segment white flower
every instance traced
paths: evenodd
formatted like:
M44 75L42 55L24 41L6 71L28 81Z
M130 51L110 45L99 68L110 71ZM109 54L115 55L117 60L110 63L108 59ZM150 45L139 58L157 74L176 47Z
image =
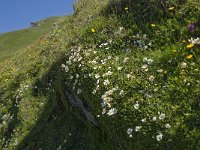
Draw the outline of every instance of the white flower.
M61 145L59 145L59 148L58 146L57 150L61 150Z
M146 122L146 118L145 118L140 121L145 122Z
M150 65L154 62L153 61L152 59L149 59L145 57L143 60L143 62L148 63L146 64Z
M119 59L119 57L117 55L115 58L115 61L118 61Z
M193 44L198 44L196 45L200 44L200 38L198 36L196 39L190 38L192 39L188 39L189 42Z
M187 64L185 62L181 62L180 66L182 69L186 68Z
M122 67L117 67L118 72L119 71L122 70Z
M108 73L103 74L103 77L112 75L114 73L110 71L106 72Z
M79 78L79 76L80 75L76 74L76 78Z
M165 114L163 113L162 112L159 116L159 119L162 120L165 118Z
M96 74L95 77L97 79L101 76L98 74Z
M143 127L141 126L136 126L135 129L136 132L141 131L139 130Z
M168 124L166 124L165 127L169 129L170 128L172 127Z
M96 93L97 92L95 88L92 93L93 95L96 94Z
M153 82L155 78L155 77L151 75L149 78L149 81Z
M144 70L148 68L148 66L149 65L145 64L142 66L142 70L143 68Z
M153 117L152 120L155 121L157 120L157 117Z
M106 108L103 108L102 113L102 115L106 113Z
M113 56L108 56L108 60L110 60L112 57Z
M72 64L71 60L67 61L66 60L66 64L71 65Z
M133 129L132 128L128 128L127 130L127 134L131 135L130 134L132 133Z
M116 108L112 108L112 110L111 108L107 114L110 116L116 114L118 110Z
M110 81L108 79L104 81L103 84L106 85L110 84Z
M108 76L113 74L113 72L109 71L107 73Z
M99 78L96 83L97 84L101 83L100 82Z
M137 100L135 104L134 103L134 108L137 109L139 109L139 104Z
M157 70L158 73L162 73L163 71L163 69L161 69Z
M68 72L69 71L69 67L67 66L65 66L65 72Z
M83 91L81 89L78 89L77 94L79 94Z
M127 62L129 58L128 57L124 58L124 61L122 62L126 63Z
M124 91L122 89L119 94L119 95L123 96L121 95L124 95Z
M61 68L65 68L65 64L61 64Z
M105 107L106 105L105 101L104 103L103 101L101 104L102 107Z
M127 74L127 78L129 79L133 77L132 76L131 74Z
M157 141L161 141L163 136L162 132L161 134L160 132L156 137Z

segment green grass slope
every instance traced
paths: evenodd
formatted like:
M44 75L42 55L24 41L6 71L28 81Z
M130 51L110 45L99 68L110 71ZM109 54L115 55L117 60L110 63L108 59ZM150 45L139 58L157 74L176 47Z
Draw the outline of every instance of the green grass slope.
M17 31L5 33L0 35L0 59L5 58L3 57L8 57L13 54L18 50L25 47L26 46L30 45L32 43L40 37L49 32L49 31L52 27L53 23L55 23L58 18L59 17L52 17L44 20L40 21L39 22L40 25L38 27L25 29Z
M80 0L74 5L75 13L71 16L59 18L51 32L25 48L18 51L18 55L0 61L0 144L2 149L16 149L23 150L38 149L47 150L51 149L82 150L94 149L103 150L200 150L200 110L199 99L200 79L199 75L200 71L200 19L200 0L136 0L132 1L128 0Z

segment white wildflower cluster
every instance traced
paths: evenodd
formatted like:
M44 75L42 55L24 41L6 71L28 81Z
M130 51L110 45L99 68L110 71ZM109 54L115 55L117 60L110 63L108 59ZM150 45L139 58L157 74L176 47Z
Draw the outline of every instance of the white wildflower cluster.
M116 114L118 110L115 108L111 108L108 112L107 114L110 116Z
M131 139L132 137L133 128L128 128L127 130L127 134L128 134ZM135 132L139 132L141 130L142 126L135 126L134 132L135 130Z
M161 120L165 119L165 114L163 113L158 112L159 118Z
M76 49L74 48L70 50L71 55L68 58L68 59L65 64L61 64L61 69L65 71L65 72L69 74L68 79L70 80L74 80L73 87L73 88L71 89L76 90L76 94L80 94L82 93L82 89L78 87L82 86L80 85L82 84L78 81L80 80L80 75L78 73L69 75L71 70L70 70L75 64L78 68L82 69L81 68L84 66L85 62L83 57L82 54L88 55L89 56L92 51L90 49L86 51L85 49L85 51L80 48L82 47L77 47ZM94 59L92 62L93 64L97 63Z
M143 59L143 61L145 64L141 67L142 69L143 70L147 72L148 71L150 66L152 65L153 61L154 60L146 57Z
M147 49L151 47L152 45L152 44L149 39L148 39L146 34L143 34L139 33L135 36L134 45L141 49Z
M123 27L119 27L115 33L116 34L122 34L122 31L125 29Z
M112 96L114 92L118 90L118 88L113 88L110 90L105 92L101 97L103 101L103 103L104 103L110 108L111 107L111 103L113 100Z
M107 43L103 43L99 45L100 48L105 47L110 43L105 42Z
M198 36L196 39L192 38L187 40L192 44L197 45L200 45L200 38Z
M28 83L21 83L20 85L20 89L19 87L17 98L21 96L22 98L23 95L29 87L31 85Z
M133 93L123 86L118 88L119 83L116 83L116 77L120 76L124 84L132 79L136 79L137 75L134 70L130 70L127 65L134 62L129 56L120 57L120 56L113 57L113 55L109 54L106 57L105 54L102 55L93 49L77 50L72 50L68 60L67 59L66 63L61 65L62 70L69 74L68 79L71 85L73 85L73 89L76 94L80 94L84 92L91 92L94 96L101 99L101 114L97 115L98 119L101 115L112 116L120 112L117 105L120 97L124 102L124 95L132 94ZM145 114L143 109L142 104L145 103L145 107L152 109L152 111L157 112L157 108L151 107L156 105L150 103L154 102L149 98L153 97L153 92L155 88L152 91L148 86L146 90L142 90L141 94L144 94L145 101L141 100L142 102L141 104L140 100L133 101L135 102L130 101L130 106L135 113L140 113L136 116L138 124L131 128L127 129L127 134L132 138L132 132L136 132L142 134L141 130L146 132L146 124L159 124L164 123L162 127L165 127L165 131L171 127L169 123L166 123L166 116L164 111L160 112L156 115ZM147 71L152 67L154 60L150 58L145 57L143 60L142 70ZM81 84L84 78L85 81L92 80L93 86L90 91L82 91ZM155 86L156 84L154 75L149 75L145 76L149 82L147 83L151 86ZM161 141L163 137L164 132L159 128L154 136L156 137L157 141ZM103 48L109 45L108 43L102 43L99 47ZM164 72L163 68L156 71L160 73ZM75 72L78 68L81 72ZM159 89L157 87L157 92Z
M147 65L151 65L153 63L153 59L152 59L145 57L143 60L143 62L147 64Z
M131 139L132 136L133 128L129 128L127 129L127 133Z

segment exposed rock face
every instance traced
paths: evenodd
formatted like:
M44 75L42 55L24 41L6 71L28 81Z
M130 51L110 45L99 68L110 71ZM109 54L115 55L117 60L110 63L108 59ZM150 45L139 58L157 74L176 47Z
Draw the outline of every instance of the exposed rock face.
M77 107L81 109L88 121L95 125L95 126L99 128L99 125L95 119L93 115L88 109L88 108L85 107L82 101L79 97L74 94L73 93L70 89L67 89L66 94L68 98L70 103L73 107Z

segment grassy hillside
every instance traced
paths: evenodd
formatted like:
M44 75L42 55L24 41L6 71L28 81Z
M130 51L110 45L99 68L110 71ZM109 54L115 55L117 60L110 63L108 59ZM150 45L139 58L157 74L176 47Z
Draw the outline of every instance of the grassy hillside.
M25 48L18 51L18 55L5 59L0 63L0 144L2 149L17 149L21 150L40 149L45 150L54 149L58 150L63 149L75 150L79 149L116 150L200 150L200 108L199 101L200 95L199 91L200 87L200 50L200 19L200 0L136 0L132 1L128 0L80 0L74 5L75 13L71 16L59 18L51 32Z
M39 38L40 37L49 32L52 27L53 23L55 23L58 18L59 17L53 17L40 21L39 22L39 26L34 28L30 28L17 31L5 33L0 35L0 59L5 58L3 57L8 57L13 54L17 52L16 51L29 45Z

